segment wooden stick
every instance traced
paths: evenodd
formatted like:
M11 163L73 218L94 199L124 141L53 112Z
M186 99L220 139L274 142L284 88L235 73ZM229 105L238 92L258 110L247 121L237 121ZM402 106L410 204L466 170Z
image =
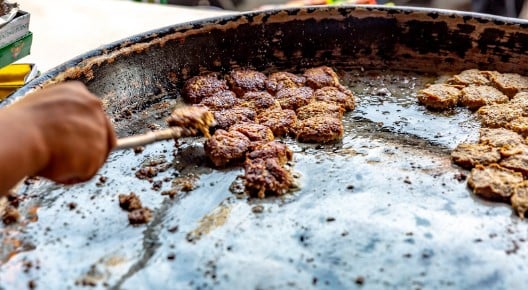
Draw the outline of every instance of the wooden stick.
M163 140L176 139L182 137L196 135L196 130L194 129L178 127L169 127L171 128L164 129L143 134L118 139L116 147L112 150L117 150L128 149L153 143L159 141Z
M8 205L8 201L6 197L4 196L0 196L0 218L4 215L5 211L6 210Z

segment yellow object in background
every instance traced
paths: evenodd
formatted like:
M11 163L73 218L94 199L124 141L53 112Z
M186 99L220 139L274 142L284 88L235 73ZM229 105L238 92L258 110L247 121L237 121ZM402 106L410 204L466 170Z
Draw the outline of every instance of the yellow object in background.
M0 69L0 101L8 96L29 81L36 77L38 73L34 64L11 64Z

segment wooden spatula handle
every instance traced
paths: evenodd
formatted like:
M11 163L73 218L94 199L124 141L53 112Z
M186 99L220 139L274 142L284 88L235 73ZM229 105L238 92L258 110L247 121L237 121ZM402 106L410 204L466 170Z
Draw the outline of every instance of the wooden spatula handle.
M159 141L163 140L176 139L182 137L195 135L196 133L194 129L191 129L179 127L173 127L165 129L149 132L144 134L127 137L118 139L116 147L112 150L117 150L128 149L149 144Z

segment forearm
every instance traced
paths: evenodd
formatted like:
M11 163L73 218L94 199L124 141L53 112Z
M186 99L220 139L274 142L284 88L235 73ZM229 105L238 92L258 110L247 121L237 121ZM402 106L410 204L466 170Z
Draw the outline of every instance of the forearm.
M26 176L35 174L45 165L47 153L45 151L42 138L40 132L30 120L31 116L17 108L13 109L0 109L0 196L4 194L18 182Z

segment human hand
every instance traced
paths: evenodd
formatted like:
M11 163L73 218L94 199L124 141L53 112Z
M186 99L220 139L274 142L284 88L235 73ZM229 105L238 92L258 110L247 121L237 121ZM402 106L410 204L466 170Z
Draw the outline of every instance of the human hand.
M101 101L94 95L80 82L70 82L50 87L36 92L26 97L12 106L11 110L15 110L22 119L29 119L29 124L36 126L41 138L36 138L38 147L44 155L41 163L35 174L63 184L69 184L86 181L93 177L106 159L109 153L116 143L116 137L111 123L104 112Z

